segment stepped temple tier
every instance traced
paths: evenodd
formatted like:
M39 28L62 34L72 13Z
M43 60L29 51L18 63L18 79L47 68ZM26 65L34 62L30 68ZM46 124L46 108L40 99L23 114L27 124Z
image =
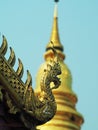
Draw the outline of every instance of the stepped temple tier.
M45 130L80 130L82 125L84 121L83 117L76 109L77 97L75 93L73 92L72 87L72 76L70 71L66 64L64 63L65 55L63 52L64 48L60 41L58 25L58 23L57 4L59 0L54 0L55 2L54 16L53 21L53 25L50 40L46 47L46 51L44 55L45 61L40 67L36 78L36 86L35 90L33 89L32 84L32 77L28 69L27 72L27 78L26 83L22 81L23 72L24 72L22 61L18 59L19 64L16 71L15 69L14 71L14 67L16 60L16 59L14 51L10 46L10 55L8 59L7 59L5 55L7 52L8 48L8 44L6 39L3 35L2 42L2 43L0 47L0 130L38 130L36 129Z

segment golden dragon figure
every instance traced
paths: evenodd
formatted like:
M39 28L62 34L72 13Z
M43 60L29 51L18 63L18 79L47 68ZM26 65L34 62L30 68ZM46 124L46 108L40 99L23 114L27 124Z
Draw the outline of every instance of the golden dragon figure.
M21 79L23 75L23 65L20 59L18 59L19 63L18 69L15 71L13 68L14 65L16 60L14 51L13 50L10 46L10 49L11 53L8 59L5 58L5 55L7 51L7 41L5 37L3 35L3 39L2 44L0 48L0 99L1 101L5 101L9 108L9 113L10 113L14 114L19 113L21 119L25 126L26 127L31 130L36 130L36 126L39 125L43 124L51 119L55 114L57 106L56 107L56 102L54 96L52 92L52 89L55 89L59 87L61 82L60 83L60 78L57 76L61 74L61 68L58 62L57 57L52 60L50 64L47 64L47 68L44 70L44 74L42 75L42 79L40 82L40 87L41 89L40 96L37 95L32 87L32 78L30 73L27 69L27 79L25 83ZM53 50L55 54L55 52L54 48L51 49ZM53 85L51 88L51 83L53 83Z

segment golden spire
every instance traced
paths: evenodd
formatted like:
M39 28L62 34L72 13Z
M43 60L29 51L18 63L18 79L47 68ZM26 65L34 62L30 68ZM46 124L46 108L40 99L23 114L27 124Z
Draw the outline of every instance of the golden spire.
M59 34L58 27L58 15L57 4L55 4L54 13L54 17L53 24L52 31L50 39L50 42L51 40L54 44L54 46L62 51L63 49L63 47L60 42ZM47 49L48 48L51 46L50 43L47 45Z
M47 56L50 56L52 52L49 50L51 50L51 40L53 42L54 46L54 47L57 51L60 56L60 57L64 59L65 57L66 56L62 53L63 51L63 47L60 41L59 35L58 24L58 7L57 3L55 3L54 12L53 24L52 29L50 40L50 42L47 44L46 49L45 58L46 60Z
M84 121L83 116L77 111L76 107L77 99L77 95L73 92L72 87L72 76L70 71L68 67L64 62L64 57L65 55L63 53L63 47L60 41L58 27L57 5L57 1L56 3L54 11L54 15L52 31L50 39L50 41L47 46L46 48L45 57L45 62L41 65L39 70L37 74L36 81L36 92L39 93L40 89L40 85L41 75L43 74L44 70L45 69L48 62L50 62L50 59L53 58L54 58L54 54L51 48L51 41L52 41L57 52L59 57L59 60L58 58L61 68L62 74L59 76L61 80L61 84L59 88L53 91L57 104L57 110L56 114L53 118L53 119L48 122L47 123L43 125L38 127L38 129L43 130L80 130L82 125Z

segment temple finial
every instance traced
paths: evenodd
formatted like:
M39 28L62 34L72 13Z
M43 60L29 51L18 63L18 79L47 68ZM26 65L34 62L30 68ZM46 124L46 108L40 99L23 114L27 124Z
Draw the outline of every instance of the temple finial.
M54 6L54 14L53 21L52 32L51 33L50 40L46 47L45 59L47 59L47 57L52 57L50 56L54 55L52 51L51 53L51 40L53 43L54 47L56 50L60 58L64 60L65 56L63 53L63 46L60 41L59 33L58 24L58 7L57 2L60 0L53 0L56 2Z
M58 17L58 13L57 4L55 4L54 13L54 17L57 18Z
M59 35L58 22L58 8L57 4L55 4L54 9L54 14L53 23L51 35L50 40L51 41L55 44L54 45L55 48L61 50L59 51L63 51L63 47L60 41ZM49 42L47 46L47 48L50 48L51 46L51 42ZM57 1L58 0L56 0L56 1ZM47 49L46 48L46 50L47 50Z
M55 2L59 2L59 0L54 0Z

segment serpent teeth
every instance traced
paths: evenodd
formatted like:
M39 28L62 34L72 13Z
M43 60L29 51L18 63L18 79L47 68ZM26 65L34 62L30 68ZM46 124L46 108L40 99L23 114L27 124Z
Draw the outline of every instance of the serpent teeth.
M24 70L23 65L20 59L18 59L19 65L17 70L16 73L20 78L22 78Z
M4 55L5 55L8 47L7 41L4 35L3 34L3 39L2 44L0 48L0 53Z
M14 51L10 46L10 53L11 51L10 56L8 60L8 63L13 67L15 63L16 59Z

